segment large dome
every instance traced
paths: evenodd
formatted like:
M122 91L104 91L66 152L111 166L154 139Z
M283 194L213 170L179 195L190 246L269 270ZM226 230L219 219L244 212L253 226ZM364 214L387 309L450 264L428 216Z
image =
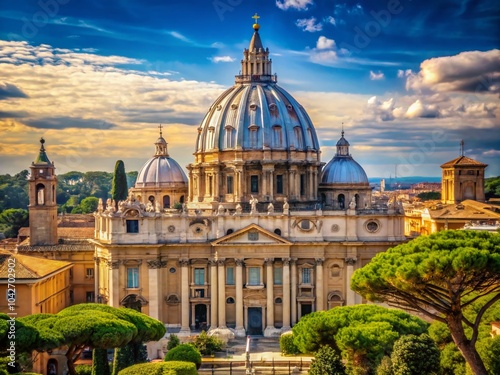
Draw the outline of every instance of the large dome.
M155 143L156 147L156 152L154 156L146 162L139 172L134 188L153 187L167 187L172 186L187 185L187 178L184 172L178 163L168 155L167 148L167 143L161 135Z
M250 150L260 149L299 150L319 150L319 144L313 124L303 107L285 90L274 83L248 83L246 84L237 84L222 94L210 108L199 129L197 151L202 152L216 149L221 150L235 149Z
M337 152L335 156L323 169L321 175L321 184L359 184L368 185L369 183L367 176L364 170L352 157L349 153L349 142L344 137L344 133L342 130L342 135L337 144Z

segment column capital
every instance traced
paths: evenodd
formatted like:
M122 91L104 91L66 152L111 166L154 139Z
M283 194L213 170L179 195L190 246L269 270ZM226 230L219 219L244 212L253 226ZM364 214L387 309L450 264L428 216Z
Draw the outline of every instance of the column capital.
M274 262L274 258L265 258L264 261L265 264L268 265L268 266L273 264Z
M284 257L286 258L282 258L283 263L285 266L289 266L291 261L292 261L292 258L288 257Z
M240 267L244 265L244 259L236 259L235 257L235 262L236 266L239 266Z
M156 260L149 260L147 261L147 265L149 269L158 269L166 267L167 263L166 261L163 261L159 259L154 259Z
M322 265L325 260L325 258L315 258L316 265L318 266L322 266Z
M209 265L212 266L217 266L218 260L218 259L213 258L209 258L208 261Z
M224 266L225 264L226 259L224 258L218 258L217 261L216 260L218 266Z
M350 266L352 266L356 263L357 259L354 257L346 257L345 259L345 263Z
M110 268L111 269L118 269L121 263L122 265L123 261L122 260L118 260L116 261L112 261L108 263L108 265Z
M181 267L185 267L189 266L190 262L191 261L187 258L180 258L179 261L179 263Z
M94 258L93 258L95 263L98 264L99 264L101 260L100 259L99 257L94 256Z

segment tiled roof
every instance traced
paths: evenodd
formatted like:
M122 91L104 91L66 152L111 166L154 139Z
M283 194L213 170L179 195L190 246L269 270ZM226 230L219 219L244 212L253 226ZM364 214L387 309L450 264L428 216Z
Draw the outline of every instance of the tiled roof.
M434 219L452 219L475 220L500 220L500 214L491 210L489 205L484 203L472 200L466 200L458 204L439 205L437 209L429 209L430 216Z
M488 165L465 156L461 156L457 158L456 158L441 165L441 168L447 168L455 166L473 166L477 167L478 166L482 166L486 167Z
M13 254L9 252L2 251L0 254L0 279L7 279L9 274L8 270L9 266L8 258L14 258L16 262L15 270L16 275L16 279L38 279L46 276L52 273L59 271L68 266L73 265L69 262L47 259L18 254Z

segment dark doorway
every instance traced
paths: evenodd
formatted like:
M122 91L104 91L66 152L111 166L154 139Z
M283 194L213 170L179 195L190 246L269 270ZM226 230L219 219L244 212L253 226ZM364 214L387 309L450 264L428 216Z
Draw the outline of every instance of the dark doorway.
M50 358L47 364L47 375L57 375L58 373L58 365L57 360L56 360L52 358L51 360Z
M301 317L302 317L312 312L312 304L306 303L302 304L301 305Z
M195 313L194 326L196 330L207 330L207 306L204 304L199 304L195 305Z
M258 307L249 307L248 310L248 325L247 334L250 335L263 335L262 326L262 308Z

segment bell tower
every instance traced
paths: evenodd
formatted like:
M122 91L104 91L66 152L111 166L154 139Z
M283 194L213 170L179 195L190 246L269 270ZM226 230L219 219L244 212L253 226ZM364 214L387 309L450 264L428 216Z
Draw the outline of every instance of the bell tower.
M34 162L30 165L29 192L29 215L30 237L30 245L54 245L58 243L57 226L57 215L56 192L57 180L54 163L49 160L44 147L45 140L40 138L41 147L38 156Z

